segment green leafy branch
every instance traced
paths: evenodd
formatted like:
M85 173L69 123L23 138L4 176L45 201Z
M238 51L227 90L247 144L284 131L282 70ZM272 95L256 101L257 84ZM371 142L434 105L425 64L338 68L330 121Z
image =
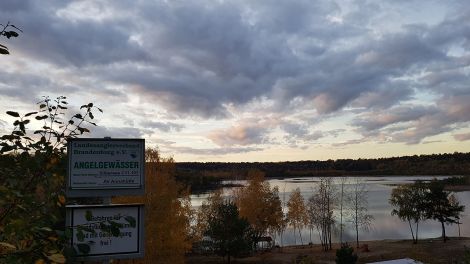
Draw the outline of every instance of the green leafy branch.
M55 100L51 100L48 96L44 96L42 100L36 104L40 105L38 111L30 112L22 116L18 112L10 111L5 112L9 115L18 118L13 123L14 127L11 134L0 137L0 154L7 153L11 151L23 151L46 152L50 153L57 151L64 153L66 149L66 143L67 139L76 137L85 133L89 133L91 131L83 125L88 124L96 126L96 123L91 121L95 118L93 114L94 108L103 113L102 109L95 106L91 103L79 107L81 112L74 115L66 121L65 112L68 108L65 96L58 96ZM26 125L30 124L32 120L43 121L41 128L34 131L32 136L27 135Z
M9 39L12 37L18 37L19 35L18 31L22 33L23 31L8 21L6 25L0 24L0 27L3 27L0 32L0 36L3 36L8 38ZM5 45L0 44L0 54L8 55L9 53L8 47L4 46ZM13 28L16 30L11 30L11 28Z

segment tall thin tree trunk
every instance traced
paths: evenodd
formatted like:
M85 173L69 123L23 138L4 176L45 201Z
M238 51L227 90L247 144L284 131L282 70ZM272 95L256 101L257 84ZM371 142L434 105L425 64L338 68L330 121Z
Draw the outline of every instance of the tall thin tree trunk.
M301 242L301 245L303 245L303 241L301 232L301 228L299 227L298 229Z
M331 251L332 247L332 236L331 225L332 225L330 220L328 227L329 243L329 248Z
M340 242L342 245L343 241L343 207L343 203L344 185L344 181L345 180L341 179L341 190L340 207Z
M293 228L294 228L294 245L296 245L296 236L295 229L296 231L295 224Z
M356 234L356 245L358 249L359 247L358 230L358 224L359 226L358 219L358 194L357 187L356 185L355 204L355 218Z
M310 229L310 235L309 233L310 239L310 244L313 244L312 238L312 234L313 228L312 227L308 228Z
M444 221L441 221L442 231L442 236L445 243L446 241L446 235Z
M411 221L412 220L408 219L409 226L411 231L413 243L415 243L415 241L414 232L412 228Z
M358 233L358 225L356 222L356 247L359 248L359 244Z
M416 245L418 242L418 237L419 225L419 221L417 221L416 224Z

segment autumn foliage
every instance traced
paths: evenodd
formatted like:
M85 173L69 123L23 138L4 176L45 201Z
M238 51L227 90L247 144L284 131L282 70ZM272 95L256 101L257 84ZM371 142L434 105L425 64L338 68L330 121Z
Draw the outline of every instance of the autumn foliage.
M255 242L259 240L259 238L269 233L273 234L281 232L284 227L284 218L281 201L279 198L279 192L277 187L271 189L271 188L268 182L264 180L264 172L253 170L248 173L248 185L240 189L235 195L236 203L239 208L241 216L247 219L253 229Z
M173 158L162 158L157 149L146 149L145 190L146 188L145 196L135 197L119 197L113 199L113 203L144 203L145 207L145 259L123 261L117 263L184 263L184 255L191 248L192 242L190 238L190 223L191 211L189 197L188 193L180 184L175 181L174 176L175 167Z

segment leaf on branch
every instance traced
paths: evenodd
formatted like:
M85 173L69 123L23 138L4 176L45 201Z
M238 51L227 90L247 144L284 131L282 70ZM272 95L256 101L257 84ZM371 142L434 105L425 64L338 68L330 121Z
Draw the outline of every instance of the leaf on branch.
M16 112L11 111L7 111L6 113L11 116L16 117L20 117L20 115Z
M58 108L62 109L66 109L68 108L60 105L58 105Z
M120 231L119 226L115 225L111 225L110 228L111 233L114 237L118 237L120 235Z
M130 216L126 216L125 219L130 225L131 227L135 228L136 226L136 221L134 217Z
M13 131L12 134L14 135L23 136L26 134L22 131Z
M72 117L74 117L79 119L83 119L82 115L81 114L77 114Z
M88 254L90 251L90 247L89 245L84 243L79 243L81 244L77 244L77 247L80 252L84 254Z
M13 31L9 31L10 36L14 37L18 37L19 36L17 32Z
M90 111L89 115L91 119L94 119L94 117L92 113Z
M42 116L36 116L35 119L38 120L43 120L48 118L48 115L44 115Z
M49 256L47 256L47 258L56 263L66 263L66 259L62 254L56 253L57 254L53 254Z
M80 132L82 134L85 132L89 133L91 131L89 129L80 127L77 127L77 128Z
M25 117L35 114L39 113L37 112L29 112L31 113L27 113L25 116Z
M7 47L6 47L2 45L0 45L1 46L0 49L0 54L2 54L6 55L10 54Z
M40 110L41 109L46 107L48 105L44 104L40 104L39 108L40 106Z
M97 107L98 110L102 113L103 113L103 110L102 109Z
M83 242L85 237L85 236L82 229L79 228L77 232L76 237L78 241Z
M88 210L87 209L85 216L86 220L88 221L92 221L92 216L93 218L92 213L92 212Z

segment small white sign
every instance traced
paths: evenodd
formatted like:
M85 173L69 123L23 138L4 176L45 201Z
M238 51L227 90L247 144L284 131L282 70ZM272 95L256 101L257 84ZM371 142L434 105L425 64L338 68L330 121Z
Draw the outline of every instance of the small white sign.
M143 189L145 160L144 158L145 144L143 139L73 139L68 142L69 167L68 172L68 190L89 190L122 189Z
M78 253L78 257L82 259L113 258L126 258L139 256L143 255L143 205L111 205L107 206L101 205L95 206L68 206L68 222L70 227L72 227L72 236L71 243ZM111 222L120 225L119 230L119 235L115 236L108 231L102 229L102 224L110 226ZM80 247L85 247L90 250L86 254L80 251Z

